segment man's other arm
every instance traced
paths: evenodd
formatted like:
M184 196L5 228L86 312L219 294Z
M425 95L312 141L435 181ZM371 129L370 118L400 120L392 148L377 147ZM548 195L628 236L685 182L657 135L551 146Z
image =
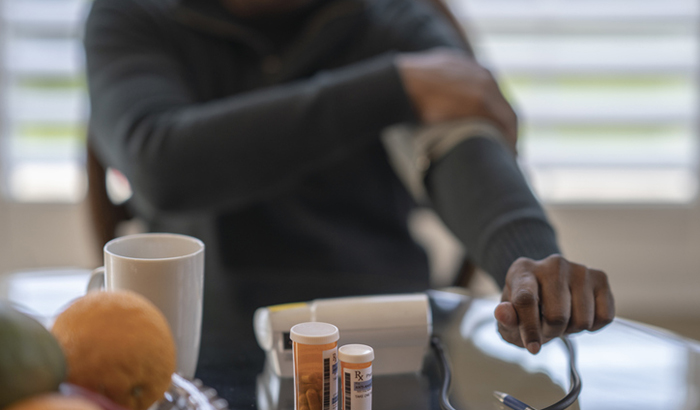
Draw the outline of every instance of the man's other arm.
M157 23L132 0L96 0L86 26L85 42L91 103L91 131L100 155L125 174L136 190L157 209L178 211L241 207L290 189L301 178L349 155L375 141L381 129L392 124L415 120L413 110L406 96L392 55L388 53L337 69L319 72L311 78L205 102L197 101L182 64L175 57L173 40L158 30Z

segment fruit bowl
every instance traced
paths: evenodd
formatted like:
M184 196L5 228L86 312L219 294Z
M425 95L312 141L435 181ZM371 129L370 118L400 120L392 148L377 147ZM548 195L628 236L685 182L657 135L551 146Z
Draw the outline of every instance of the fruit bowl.
M199 379L189 380L177 374L173 374L172 379L172 383L168 391L165 392L163 399L159 401L149 408L149 410L228 410L228 404L225 399L219 398L215 389L205 386ZM61 383L60 390L64 395L75 396L81 396L88 399L96 404L104 410L125 410L125 409L106 398L83 388L69 383Z
M0 299L7 299L14 309L35 319L47 329L51 328L57 316L76 298L84 295L87 283L90 277L90 270L60 269L59 270L22 272L8 275L0 275ZM163 399L154 404L149 410L228 410L228 403L223 399L218 397L216 390L206 386L198 379L190 380L173 373L169 390L165 392ZM104 410L125 410L104 397L69 383L61 383L60 392L65 395L81 396L92 401Z
M199 379L195 379L191 381L177 374L173 374L171 387L165 394L164 399L158 402L152 409L155 410L228 410L228 404L226 400L219 398L215 389L203 385Z

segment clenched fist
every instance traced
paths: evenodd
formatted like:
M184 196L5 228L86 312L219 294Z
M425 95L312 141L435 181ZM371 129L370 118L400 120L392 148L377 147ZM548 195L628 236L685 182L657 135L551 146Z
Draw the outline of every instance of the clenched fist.
M594 331L602 328L613 320L615 313L614 302L607 278L604 272L571 262L559 255L553 255L539 261L526 258L518 258L511 266L507 274L501 302L496 308L495 313L500 333L505 340L518 346L525 347L533 354L538 353L542 344L561 335L579 332L585 330Z

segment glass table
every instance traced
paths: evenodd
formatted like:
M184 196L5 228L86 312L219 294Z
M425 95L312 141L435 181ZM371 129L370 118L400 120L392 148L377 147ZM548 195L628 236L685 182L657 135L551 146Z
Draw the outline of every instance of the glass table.
M568 353L561 341L556 340L544 345L540 353L534 356L524 350L504 342L497 333L493 312L498 299L472 298L462 294L439 291L428 291L433 319L433 332L442 342L449 360L452 374L450 401L457 410L499 409L504 408L493 398L493 391L506 392L537 408L543 408L561 399L569 389ZM597 333L585 333L572 336L583 386L578 402L569 408L587 410L687 410L700 409L700 342L686 339L661 329L619 318ZM276 377L265 363L264 355L260 349L241 350L237 362L225 367L200 368L196 376L227 400L231 409L293 410L293 379ZM49 326L56 311L84 291L89 271L77 269L18 273L0 279L0 297L20 304ZM442 374L433 350L425 356L423 370L419 373L375 377L373 381L373 409L378 410L440 409L438 394L442 384Z

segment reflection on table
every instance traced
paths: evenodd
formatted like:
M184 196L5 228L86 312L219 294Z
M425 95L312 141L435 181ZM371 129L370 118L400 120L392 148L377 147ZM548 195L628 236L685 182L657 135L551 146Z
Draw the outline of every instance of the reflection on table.
M584 410L624 410L628 409L661 410L683 410L700 409L699 391L700 387L700 343L682 338L669 332L623 319L616 319L611 325L595 333L582 333L571 337L577 352L577 364L584 385L577 405ZM433 314L440 317L436 329L447 345L454 375L451 398L455 407L465 410L494 408L491 393L495 390L504 391L537 408L543 408L561 399L569 387L568 353L560 341L553 341L545 345L540 353L534 356L521 349L504 342L497 334L493 311L498 301L446 295L433 293Z

